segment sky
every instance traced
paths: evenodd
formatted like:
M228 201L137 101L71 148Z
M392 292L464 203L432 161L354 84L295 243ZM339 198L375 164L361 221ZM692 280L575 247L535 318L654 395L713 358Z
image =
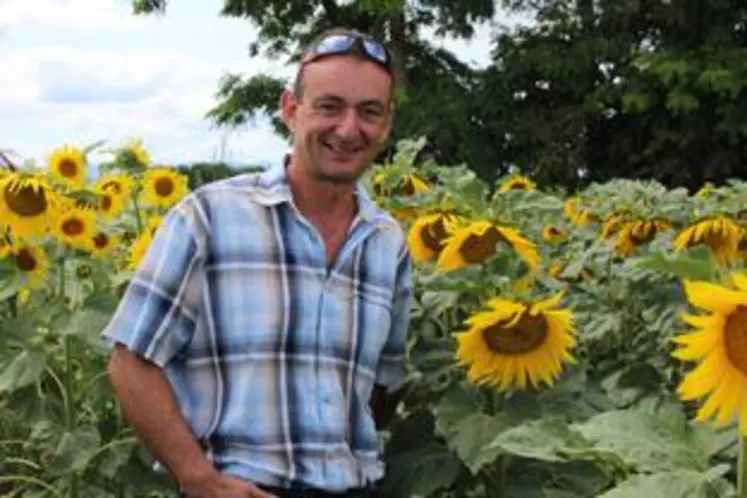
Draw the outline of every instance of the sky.
M214 96L221 76L229 72L247 76L264 72L290 80L294 68L284 66L281 61L249 57L247 47L255 38L256 30L249 21L218 16L223 0L171 0L165 16L137 17L131 14L130 0L0 0L0 148L17 161L32 160L43 164L53 149L65 143L82 147L101 140L116 146L131 138L140 137L156 163L171 165L220 160L239 165L269 165L279 163L287 150L287 142L273 133L268 123L261 120L254 125L234 130L217 129L204 115L216 102ZM437 42L454 50L460 58L477 65L486 64L490 48L490 26L484 26L470 42L450 40ZM99 156L92 154L90 158L94 163Z

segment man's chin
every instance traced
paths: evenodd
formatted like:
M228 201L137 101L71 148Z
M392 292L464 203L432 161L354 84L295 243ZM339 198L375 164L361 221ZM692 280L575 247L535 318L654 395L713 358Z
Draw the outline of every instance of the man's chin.
M361 166L355 169L346 170L340 169L332 169L323 167L316 171L315 177L317 181L338 185L352 185L356 183L366 170L366 166Z

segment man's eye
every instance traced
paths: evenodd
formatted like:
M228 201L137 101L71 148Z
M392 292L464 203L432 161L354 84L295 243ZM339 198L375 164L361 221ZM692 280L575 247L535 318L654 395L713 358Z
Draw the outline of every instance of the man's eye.
M322 103L317 106L318 109L322 112L328 114L333 114L339 112L340 106L335 104L329 103Z

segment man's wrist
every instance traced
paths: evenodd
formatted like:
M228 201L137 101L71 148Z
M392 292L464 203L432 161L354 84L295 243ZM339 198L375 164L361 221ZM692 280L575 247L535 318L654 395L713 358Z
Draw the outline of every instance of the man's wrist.
M219 473L208 459L203 457L193 462L184 462L180 469L176 469L172 470L175 479L179 487L185 490L197 488L202 488L208 482L218 477Z

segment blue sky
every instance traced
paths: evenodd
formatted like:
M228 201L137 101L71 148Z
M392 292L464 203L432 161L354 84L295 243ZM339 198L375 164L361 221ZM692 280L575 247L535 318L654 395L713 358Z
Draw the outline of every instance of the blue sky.
M213 103L219 77L228 71L247 75L265 72L289 79L294 69L275 61L248 57L246 47L254 39L255 31L250 22L217 16L223 0L170 0L166 16L133 17L130 12L130 0L0 0L0 150L10 151L18 161L30 159L43 162L50 151L63 143L84 145L103 139L117 145L130 137L141 137L157 163L169 164L221 159L240 164L272 164L280 161L288 145L273 133L266 123L233 131L215 129L203 116ZM487 59L489 48L489 27L484 27L472 42L447 40L441 43L455 50L461 58L482 65Z

